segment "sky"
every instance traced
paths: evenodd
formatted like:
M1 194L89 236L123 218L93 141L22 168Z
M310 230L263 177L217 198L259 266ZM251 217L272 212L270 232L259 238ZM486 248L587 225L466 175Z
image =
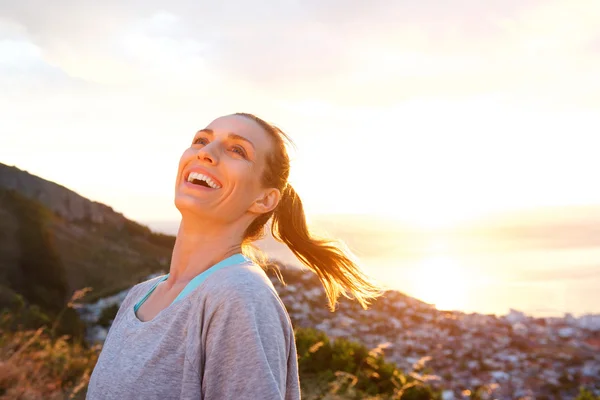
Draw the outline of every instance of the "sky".
M190 0L154 1L52 1L3 0L0 4L0 161L56 182L139 221L179 219L173 203L174 181L180 156L196 132L221 115L241 111L254 113L279 126L295 140L290 181L302 198L309 214L372 214L405 220L425 226L449 224L495 211L557 205L599 204L600 78L600 1L467 0L445 1L252 1L199 2Z

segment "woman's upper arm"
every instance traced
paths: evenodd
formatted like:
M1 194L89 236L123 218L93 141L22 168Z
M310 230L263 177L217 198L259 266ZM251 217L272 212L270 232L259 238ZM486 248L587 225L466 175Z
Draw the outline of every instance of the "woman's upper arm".
M205 399L285 399L286 384L290 343L293 339L293 332L285 311L275 296L266 290L254 292L245 288L239 288L230 293L206 315L203 335L204 360L202 384Z

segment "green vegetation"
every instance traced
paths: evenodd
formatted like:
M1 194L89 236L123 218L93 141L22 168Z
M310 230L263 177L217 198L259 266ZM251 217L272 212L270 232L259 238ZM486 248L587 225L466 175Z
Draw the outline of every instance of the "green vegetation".
M12 273L8 276L10 288L21 294L29 301L34 304L42 305L47 311L60 311L67 296L67 285L65 272L57 252L53 246L51 236L47 227L50 215L45 208L13 191L5 193L6 199L5 204L9 204L12 211L20 223L17 232L19 253L18 267L11 269Z
M92 302L130 288L153 273L159 273L168 268L175 237L152 232L149 228L129 220L116 213L104 219L105 222L94 222L90 218L73 221L68 220L56 214L41 203L24 196L15 191L0 188L0 275L0 309L6 307L10 309L15 305L15 295L19 294L30 304L35 305L53 321L62 312L56 331L78 337L82 329L77 313L65 307L70 294L83 287L90 287L94 290L85 298L85 302Z
M386 343L370 350L361 344L342 338L337 338L332 343L324 332L308 328L295 330L303 398L310 399L334 398L347 399L382 399L423 400L440 398L440 393L436 393L425 382L439 378L429 374L424 365L428 358L422 359L415 370L407 375L398 369L396 365L385 361L383 353Z
M590 391L583 387L580 387L580 391L578 395L575 400L600 400L600 396L596 396Z
M72 339L81 340L85 331L85 326L74 309L67 307L67 297L68 289L65 271L57 251L54 246L50 227L52 216L43 206L20 195L13 191L2 191L2 205L8 209L19 223L16 232L16 245L18 249L17 266L8 266L4 281L0 283L0 306L4 312L14 316L11 325L5 320L5 328L14 331L22 328L31 329L44 326L59 335L69 335ZM17 320L22 326L16 326ZM50 321L54 321L50 326Z

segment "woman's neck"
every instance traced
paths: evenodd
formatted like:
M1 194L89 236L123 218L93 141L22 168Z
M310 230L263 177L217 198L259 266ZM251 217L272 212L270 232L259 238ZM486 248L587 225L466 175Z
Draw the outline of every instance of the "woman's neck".
M231 225L210 226L190 221L183 219L180 225L172 255L168 281L167 286L171 286L179 283L184 284L220 261L241 252L242 238L239 227Z

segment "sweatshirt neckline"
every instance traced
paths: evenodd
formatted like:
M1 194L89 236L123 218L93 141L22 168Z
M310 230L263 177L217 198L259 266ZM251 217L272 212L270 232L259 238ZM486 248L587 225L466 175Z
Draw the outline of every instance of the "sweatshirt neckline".
M206 278L199 283L197 287L192 290L185 296L177 301L173 301L166 307L157 313L151 320L146 321L142 321L137 317L134 305L142 298L137 298L138 294L135 295L133 305L128 306L127 314L130 320L132 320L134 325L142 326L146 326L154 323L162 317L162 315L172 313L182 304L188 302L190 298L200 292L200 288L213 274L213 272L218 272L224 268L213 269L213 267L224 264L218 263L204 272L211 271L211 274L207 274ZM154 285L159 283L167 278L169 274L159 277L157 282L151 283L148 280L148 285L141 286L145 289L140 291L142 295ZM240 266L251 262L251 260L243 256L238 260L241 261L228 266Z

